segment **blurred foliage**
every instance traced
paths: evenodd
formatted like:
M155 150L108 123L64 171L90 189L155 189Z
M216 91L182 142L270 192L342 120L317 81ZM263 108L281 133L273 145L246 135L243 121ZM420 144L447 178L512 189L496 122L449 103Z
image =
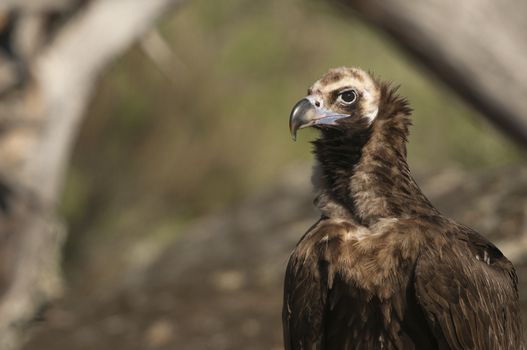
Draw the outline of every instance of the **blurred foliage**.
M292 105L305 94L307 87L330 67L346 65L358 66L374 72L381 77L401 84L401 93L408 97L415 111L409 151L412 168L431 171L454 163L466 167L498 166L521 158L519 151L429 74L376 31L357 20L319 2L306 0L234 0L216 1L194 0L161 23L158 30L174 52L167 67L158 67L139 44L111 68L103 78L77 143L63 202L63 211L70 226L71 237L67 252L68 261L82 253L80 246L101 239L108 247L123 246L130 237L156 238L177 233L177 228L191 218L209 211L229 206L250 191L261 190L291 164L311 161L309 140L316 135L310 131L302 131L296 144L291 141L288 131L287 119Z

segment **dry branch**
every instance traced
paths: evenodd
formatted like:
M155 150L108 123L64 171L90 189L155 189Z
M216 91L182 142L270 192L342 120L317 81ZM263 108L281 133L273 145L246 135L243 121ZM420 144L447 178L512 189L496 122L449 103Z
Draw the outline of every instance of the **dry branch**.
M350 6L361 14L369 21L389 34L404 48L416 57L496 125L521 144L527 146L527 73L526 65L527 45L525 38L527 31L527 22L524 17L527 12L527 2L508 0L498 2L490 0L472 0L466 1L440 0L409 1L405 0L338 0Z

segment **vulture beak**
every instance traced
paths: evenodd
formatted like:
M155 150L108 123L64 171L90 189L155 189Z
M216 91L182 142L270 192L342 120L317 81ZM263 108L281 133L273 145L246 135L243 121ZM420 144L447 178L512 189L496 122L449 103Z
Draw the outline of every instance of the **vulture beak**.
M296 141L297 130L316 125L337 125L336 121L349 116L350 115L336 113L316 105L314 96L307 96L295 104L290 115L289 124L290 132L293 140Z

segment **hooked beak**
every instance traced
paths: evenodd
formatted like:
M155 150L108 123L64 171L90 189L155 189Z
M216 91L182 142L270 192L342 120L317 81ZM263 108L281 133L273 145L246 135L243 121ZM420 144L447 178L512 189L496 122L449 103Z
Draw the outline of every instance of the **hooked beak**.
M296 141L297 130L316 125L337 125L336 121L349 116L350 115L336 113L324 108L315 106L314 99L312 96L307 96L295 104L290 115L289 124L290 132L293 140Z

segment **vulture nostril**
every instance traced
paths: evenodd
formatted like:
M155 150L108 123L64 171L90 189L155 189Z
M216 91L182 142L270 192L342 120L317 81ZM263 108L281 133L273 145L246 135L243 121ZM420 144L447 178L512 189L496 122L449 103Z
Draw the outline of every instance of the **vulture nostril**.
M318 101L316 101L315 104L316 107L320 107L320 102Z

